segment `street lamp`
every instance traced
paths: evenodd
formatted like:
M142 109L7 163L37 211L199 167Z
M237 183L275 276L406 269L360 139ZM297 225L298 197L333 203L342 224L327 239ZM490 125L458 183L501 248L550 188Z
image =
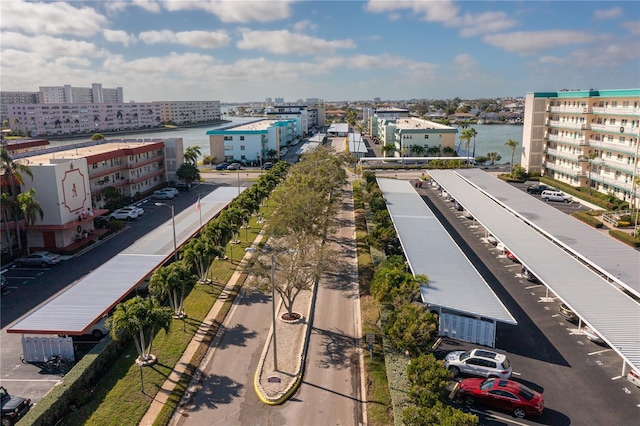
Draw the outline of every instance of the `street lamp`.
M277 328L276 320L276 316L275 285L275 279L274 275L275 271L275 259L274 254L271 254L271 276L272 298L272 316L273 330L272 337L273 343L274 365L274 371L278 371L277 352L276 327Z
M164 203L156 202L155 205L158 206L165 206L169 207L171 211L172 221L173 234L174 250L174 261L178 261L177 243L176 236L175 215L174 211L174 207L175 206Z

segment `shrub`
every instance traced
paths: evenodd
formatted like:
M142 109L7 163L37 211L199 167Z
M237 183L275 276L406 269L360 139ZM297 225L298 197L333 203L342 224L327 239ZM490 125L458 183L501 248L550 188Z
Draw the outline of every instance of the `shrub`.
M624 243L629 245L633 247L640 247L640 239L636 238L628 233L620 230L613 229L609 231L609 235L619 240Z
M617 226L618 228L622 228L629 227L631 222L620 220L618 221L617 222Z
M572 215L572 216L586 223L587 224L596 228L601 228L603 227L603 223L598 220L591 215L587 212L577 212L573 214Z

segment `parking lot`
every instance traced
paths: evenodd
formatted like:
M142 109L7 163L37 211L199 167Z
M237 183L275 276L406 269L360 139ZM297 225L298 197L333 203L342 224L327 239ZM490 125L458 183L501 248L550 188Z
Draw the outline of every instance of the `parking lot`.
M521 273L521 266L506 257L504 253L486 240L486 230L477 223L464 217L455 207L455 203L445 200L440 193L429 186L424 186L419 192L490 286L518 321L518 326L497 324L496 350L508 355L514 371L512 378L536 390L543 391L545 399L545 410L541 417L519 420L507 413L476 406L469 409L482 416L482 424L543 424L550 425L589 424L606 424L627 425L636 424L640 414L640 389L621 376L622 360L613 350L588 340L575 324L567 321L558 314L559 299L543 285L530 282ZM475 346L447 339L438 349L438 356L443 357L448 351L474 348ZM577 203L548 203L568 213L587 208Z

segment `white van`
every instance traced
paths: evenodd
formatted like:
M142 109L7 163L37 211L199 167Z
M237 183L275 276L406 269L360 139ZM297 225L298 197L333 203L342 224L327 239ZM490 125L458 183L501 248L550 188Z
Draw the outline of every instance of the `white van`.
M541 195L541 199L545 201L555 201L568 203L572 202L572 197L560 191L554 190L544 190Z

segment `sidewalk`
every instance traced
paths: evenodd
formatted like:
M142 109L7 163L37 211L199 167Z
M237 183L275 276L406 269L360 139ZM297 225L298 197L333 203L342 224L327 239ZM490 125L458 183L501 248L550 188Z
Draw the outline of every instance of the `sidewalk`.
M194 337L154 398L148 410L139 423L139 425L152 425L156 419L182 375L191 362L194 355L199 347L204 341L209 329L214 325L216 318L223 306L227 301L227 297L241 277L243 273L244 267L253 254L247 250L242 260L221 292L220 295L201 324ZM212 350L224 331L224 326L221 326L211 345ZM259 244L263 237L263 233L260 232L250 247L255 247ZM193 386L191 383L189 389ZM192 381L196 378L197 374Z

